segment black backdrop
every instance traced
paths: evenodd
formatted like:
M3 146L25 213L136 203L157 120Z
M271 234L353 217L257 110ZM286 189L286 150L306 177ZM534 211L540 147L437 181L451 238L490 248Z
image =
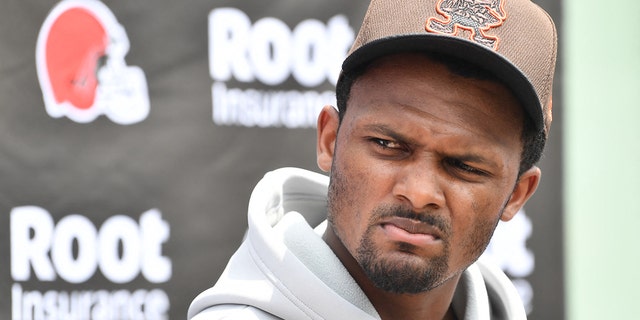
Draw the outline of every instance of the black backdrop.
M367 1L314 0L234 1L63 1L8 0L3 3L0 18L0 269L0 318L29 319L33 317L115 319L158 315L173 319L182 319L193 296L213 284L241 240L246 224L246 209L249 192L265 171L286 165L318 170L315 164L315 114L324 103L332 103L336 69L365 12ZM492 253L517 283L527 301L531 319L561 319L563 315L561 182L561 89L555 87L554 127L543 163L543 183L519 221L508 231L500 231L500 236L517 237L516 245L491 247ZM81 110L75 105L44 105L61 93L46 89L53 83L77 83L93 76L111 84L97 88L100 102ZM84 40L55 38L56 27L67 23L82 31L97 27L116 41L130 43L128 50L107 49L107 59L96 59L97 44L82 46ZM54 61L46 52L65 51L79 49L83 63ZM538 1L560 25L560 2ZM91 73L80 76L82 71L95 70L92 63L122 77ZM39 36L53 43L37 58ZM73 20L61 13L77 7L82 8ZM68 72L67 80L52 80L55 73ZM99 17L90 23L81 19L89 12ZM308 53L305 60L291 53Z

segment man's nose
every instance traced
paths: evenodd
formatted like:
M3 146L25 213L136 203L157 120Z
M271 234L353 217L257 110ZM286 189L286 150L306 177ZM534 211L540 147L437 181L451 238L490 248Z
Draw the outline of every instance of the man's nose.
M394 196L402 201L410 204L415 210L436 209L443 207L445 203L445 198L442 186L443 178L438 172L438 165L434 163L430 164L420 163L416 162L405 166L398 172L393 190Z

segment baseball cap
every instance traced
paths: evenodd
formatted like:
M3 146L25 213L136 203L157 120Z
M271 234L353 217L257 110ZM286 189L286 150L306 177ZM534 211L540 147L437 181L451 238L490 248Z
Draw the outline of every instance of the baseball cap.
M383 56L403 52L427 52L454 57L485 69L510 89L533 121L537 129L543 129L547 135L552 117L552 86L557 50L557 34L552 20L544 10L529 0L371 0L358 34L342 66L342 76Z

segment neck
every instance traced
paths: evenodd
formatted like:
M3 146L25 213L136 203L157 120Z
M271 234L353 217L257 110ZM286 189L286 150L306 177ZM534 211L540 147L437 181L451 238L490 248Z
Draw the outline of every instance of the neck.
M324 240L334 252L369 299L383 320L388 319L455 319L455 317L450 306L460 276L459 274L446 281L445 283L431 290L416 294L400 294L387 292L376 287L368 278L358 263L335 234L329 224L323 236Z

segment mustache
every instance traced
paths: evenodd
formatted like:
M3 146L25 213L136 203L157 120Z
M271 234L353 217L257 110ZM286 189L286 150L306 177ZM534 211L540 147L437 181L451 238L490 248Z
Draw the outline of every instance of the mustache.
M445 234L449 234L451 229L448 221L440 215L437 215L427 211L419 212L415 212L415 211L400 205L391 205L389 206L382 206L375 209L371 218L371 224L373 224L379 220L390 217L397 217L409 219L421 222L435 227Z

